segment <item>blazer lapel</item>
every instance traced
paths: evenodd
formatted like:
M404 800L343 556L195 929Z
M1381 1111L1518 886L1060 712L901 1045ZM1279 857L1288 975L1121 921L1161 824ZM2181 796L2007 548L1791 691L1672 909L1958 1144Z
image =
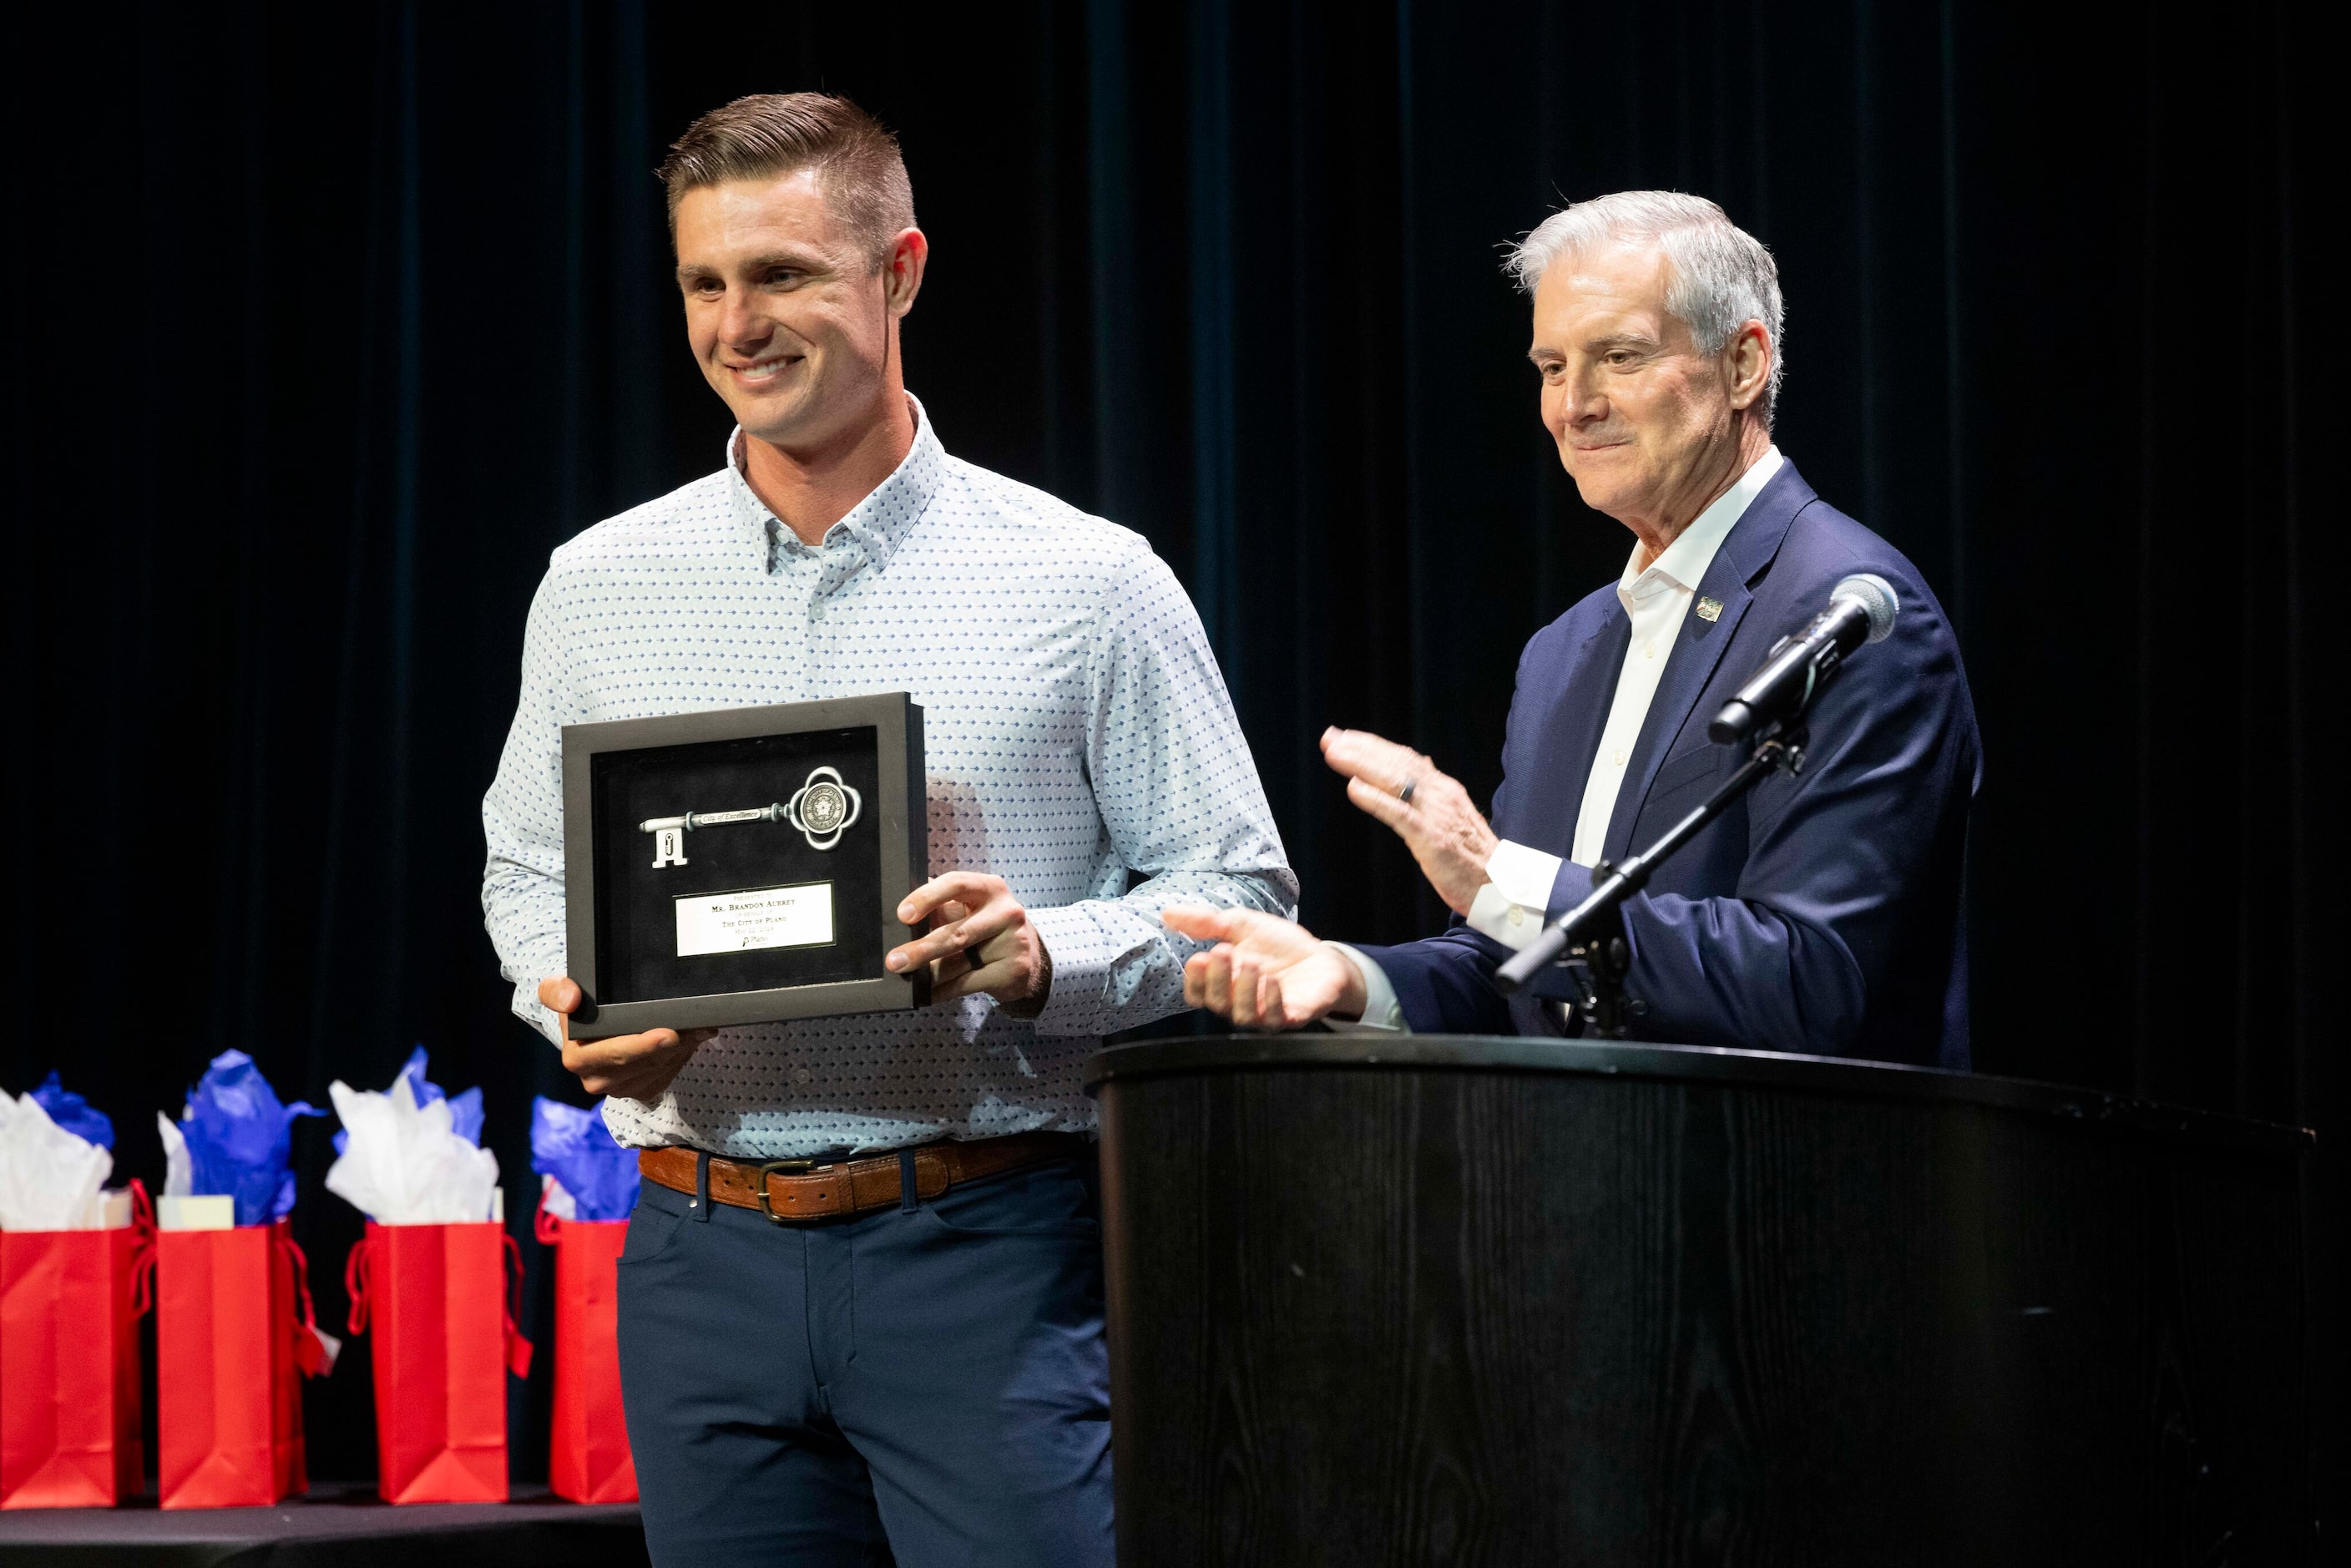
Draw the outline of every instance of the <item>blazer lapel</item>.
M1711 622L1690 610L1685 616L1637 740L1604 840L1604 852L1611 862L1621 862L1637 848L1629 841L1652 781L1718 669L1753 600L1750 585L1770 565L1797 512L1815 497L1790 463L1782 469L1754 499L1718 549L1694 599L1716 599L1723 608Z
M1502 837L1566 858L1570 851L1584 788L1600 744L1630 635L1630 621L1619 604L1610 602L1600 627L1579 646L1538 726L1531 779L1510 780L1509 820L1497 820L1495 829Z

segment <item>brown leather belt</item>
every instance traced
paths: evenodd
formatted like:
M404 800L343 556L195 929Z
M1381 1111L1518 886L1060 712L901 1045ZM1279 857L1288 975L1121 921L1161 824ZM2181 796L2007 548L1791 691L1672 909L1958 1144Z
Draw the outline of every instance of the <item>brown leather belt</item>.
M778 1224L813 1221L866 1213L903 1204L901 1151L826 1164L808 1159L742 1162L714 1155L708 1158L709 1197L714 1201L759 1212ZM1079 1134L1036 1132L977 1140L925 1145L912 1150L917 1197L933 1200L954 1186L1012 1171L1083 1150L1088 1140ZM645 1178L689 1197L696 1193L697 1150L670 1145L640 1152L640 1169Z

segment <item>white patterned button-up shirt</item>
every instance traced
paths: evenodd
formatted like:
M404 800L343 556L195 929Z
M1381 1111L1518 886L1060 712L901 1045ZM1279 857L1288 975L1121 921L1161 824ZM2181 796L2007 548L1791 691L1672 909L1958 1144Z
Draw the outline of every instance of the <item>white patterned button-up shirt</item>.
M656 1104L610 1099L607 1124L627 1145L686 1145L737 1157L776 1158L1093 1124L1080 1068L1100 1036L1181 1009L1183 960L1197 947L1163 928L1156 912L1178 902L1244 906L1290 915L1297 887L1198 616L1173 575L1140 536L945 454L918 403L914 444L899 468L810 549L768 511L730 461L722 471L595 527L555 550L527 621L519 707L485 808L486 923L519 1015L556 1039L557 1022L535 999L540 979L566 972L559 727L567 724L905 690L924 708L930 869L993 872L1023 901L1053 963L1050 999L1035 1022L1012 1019L982 996L925 1009L724 1030L700 1048Z

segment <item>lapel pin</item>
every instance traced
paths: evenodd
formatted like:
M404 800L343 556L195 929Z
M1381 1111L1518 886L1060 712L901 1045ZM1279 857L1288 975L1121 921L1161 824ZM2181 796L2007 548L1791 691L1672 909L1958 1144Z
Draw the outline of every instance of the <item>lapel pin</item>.
M1698 600L1696 606L1696 613L1699 619L1710 622L1718 622L1723 607L1721 601L1709 596Z

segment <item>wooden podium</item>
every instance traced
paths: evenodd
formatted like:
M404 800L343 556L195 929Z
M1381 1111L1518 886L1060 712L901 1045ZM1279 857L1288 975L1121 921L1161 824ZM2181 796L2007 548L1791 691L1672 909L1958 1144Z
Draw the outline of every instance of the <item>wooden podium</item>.
M1126 1568L1309 1564L1969 1564L2301 1562L2312 1549L2299 1167L2309 1134L2051 1086L1902 1067L1691 1048L1504 1039L1313 1035L1159 1041L1105 1050L1088 1067L1101 1117L1120 1563Z

